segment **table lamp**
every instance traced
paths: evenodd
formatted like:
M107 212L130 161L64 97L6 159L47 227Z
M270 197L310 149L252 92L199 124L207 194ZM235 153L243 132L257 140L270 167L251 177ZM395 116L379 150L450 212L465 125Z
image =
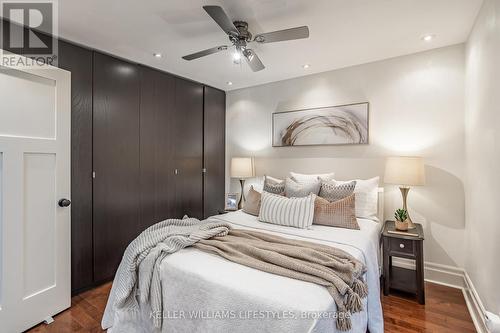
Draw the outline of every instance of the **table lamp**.
M244 187L245 179L248 178L254 177L254 170L253 159L250 157L235 157L231 159L231 177L239 179L241 188L241 193L240 198L238 204L238 209L242 209L242 204L245 200L244 193Z
M384 182L387 184L392 184L399 185L403 200L403 207L408 213L408 229L414 229L415 225L412 221L409 214L407 206L407 196L411 186L419 186L425 184L425 169L422 157L388 157L386 162Z

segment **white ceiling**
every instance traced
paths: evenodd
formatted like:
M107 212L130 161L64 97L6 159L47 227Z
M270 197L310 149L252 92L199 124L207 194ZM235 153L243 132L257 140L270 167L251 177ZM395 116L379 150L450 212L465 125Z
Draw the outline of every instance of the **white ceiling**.
M59 35L64 38L226 90L236 89L383 59L464 42L467 38L483 0L231 0L224 1L182 0L59 0ZM230 50L189 62L180 58L184 55L218 45L229 44L226 36L201 7L208 4L222 5L231 19L246 20L249 24L249 30L254 34L305 25L310 27L310 39L252 46L266 66L264 71L253 73L244 62L241 66L233 65ZM429 32L437 36L432 42L425 42L420 38ZM156 51L163 54L161 60L152 56ZM304 70L302 64L310 64L310 69ZM226 85L227 80L234 82L232 86Z

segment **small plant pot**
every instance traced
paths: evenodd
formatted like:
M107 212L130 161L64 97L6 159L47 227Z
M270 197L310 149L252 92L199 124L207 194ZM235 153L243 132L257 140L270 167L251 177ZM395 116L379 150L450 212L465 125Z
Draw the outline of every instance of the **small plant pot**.
M409 226L409 224L408 220L402 221L404 222L398 221L396 219L395 224L395 228L398 230L403 231L407 231Z

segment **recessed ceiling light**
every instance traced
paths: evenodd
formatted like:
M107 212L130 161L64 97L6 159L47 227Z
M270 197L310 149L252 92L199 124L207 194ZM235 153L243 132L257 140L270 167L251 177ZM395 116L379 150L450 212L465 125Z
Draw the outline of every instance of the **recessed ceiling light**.
M309 64L305 64L301 67L304 69L307 69L311 66Z
M231 86L232 84L233 86L233 82L229 81L227 81L227 85Z
M433 34L426 34L428 35L424 35L422 38L422 40L427 41L425 42L429 42L433 40L436 36Z
M161 58L162 56L162 54L160 53L154 53L153 56L157 58Z

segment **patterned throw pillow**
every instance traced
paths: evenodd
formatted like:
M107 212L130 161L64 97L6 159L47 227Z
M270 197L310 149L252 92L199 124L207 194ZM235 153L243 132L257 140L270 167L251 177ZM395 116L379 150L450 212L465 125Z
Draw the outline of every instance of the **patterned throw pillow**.
M290 178L286 178L285 183L285 197L305 197L312 193L318 196L319 190L320 192L321 182L317 178L315 182L303 183L299 183L294 180Z
M356 181L352 181L344 183L339 183L335 181L330 181L328 182L323 182L320 189L319 196L331 202L337 201L347 197L352 194L353 194L356 186Z
M351 194L345 198L334 202L330 202L323 198L317 197L315 202L314 217L313 224L360 230L360 228L356 220L355 203L355 195Z
M243 209L244 212L253 215L258 216L259 214L261 202L261 193L257 192L254 188L255 187L251 186L249 191L247 195L246 196L246 200Z
M283 180L267 176L264 176L264 180L263 191L271 193L280 195L284 195L285 189L285 181Z
M308 228L313 224L314 210L314 204L316 195L312 194L306 197L300 198L289 198L269 193L263 192L261 198L261 206L258 218L259 221L285 226L289 226L304 229Z

